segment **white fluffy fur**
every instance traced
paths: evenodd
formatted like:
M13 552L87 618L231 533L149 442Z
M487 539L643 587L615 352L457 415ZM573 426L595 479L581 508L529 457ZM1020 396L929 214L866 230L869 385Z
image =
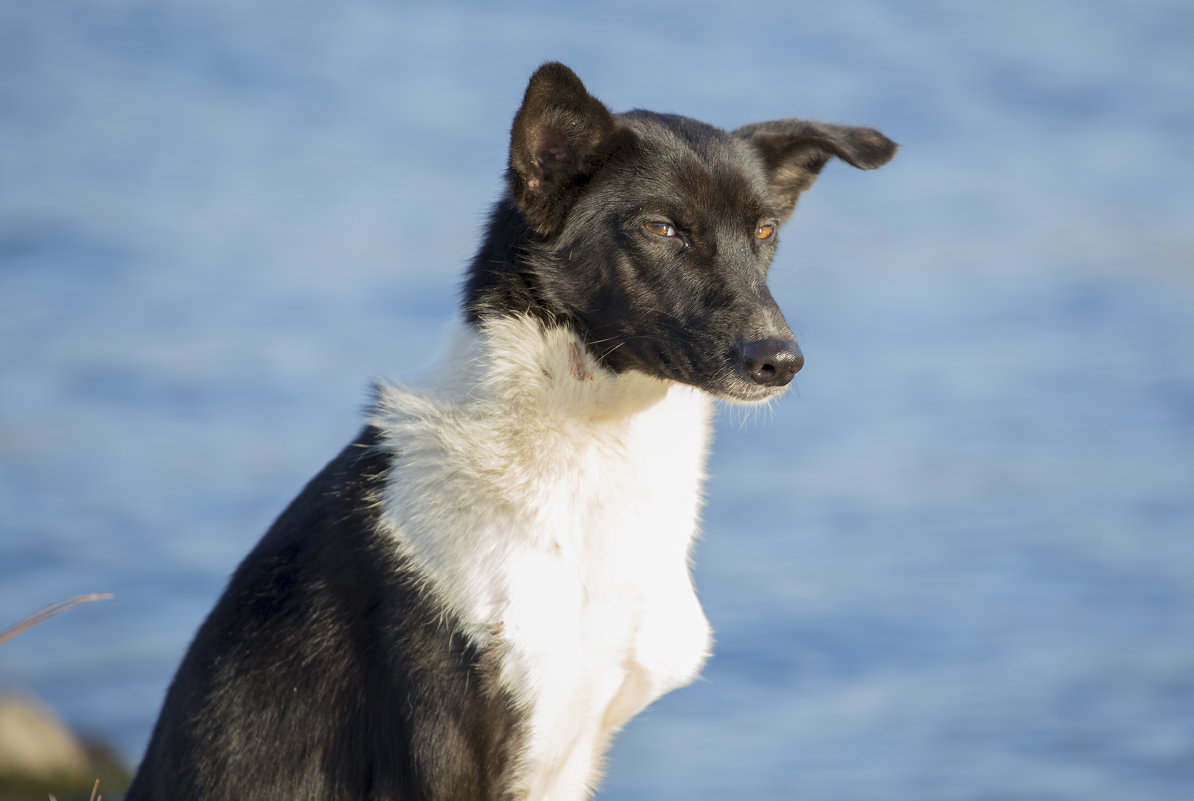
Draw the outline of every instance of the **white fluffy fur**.
M373 420L397 456L385 503L389 526L418 562L440 600L468 625L468 635L481 646L500 648L500 681L527 711L530 733L520 772L520 797L532 801L572 801L585 798L599 776L603 754L613 733L658 696L693 680L708 655L710 631L690 581L689 550L697 528L705 459L710 434L711 400L698 390L632 373L617 375L597 365L574 335L519 317L490 321L480 333L464 331L438 366L442 378L420 392L384 386Z

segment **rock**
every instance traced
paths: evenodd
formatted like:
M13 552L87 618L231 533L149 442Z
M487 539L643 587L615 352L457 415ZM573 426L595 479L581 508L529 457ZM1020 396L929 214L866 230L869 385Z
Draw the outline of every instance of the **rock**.
M28 696L15 693L0 693L0 801L46 801L49 797L62 801L88 801L98 778L100 782L100 796L119 800L132 778L109 746L101 742L77 737L46 707Z
M32 781L44 780L57 782L85 780L89 771L90 761L82 743L44 706L25 696L14 694L2 694L0 698L0 783L19 781L23 784Z

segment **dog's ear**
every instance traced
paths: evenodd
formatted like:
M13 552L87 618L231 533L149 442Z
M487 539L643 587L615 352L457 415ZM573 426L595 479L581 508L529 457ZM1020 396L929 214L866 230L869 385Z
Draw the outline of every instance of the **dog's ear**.
M734 135L751 143L761 155L766 167L773 197L779 204L782 218L786 220L791 215L800 194L810 187L828 160L835 156L860 169L875 169L890 160L898 148L896 144L879 132L869 128L836 125L789 119L751 124L735 130Z
M605 106L589 94L580 80L567 66L552 62L541 66L531 78L521 107L515 117L512 130L508 176L513 195L533 228L543 235L551 234L559 227L579 188L598 166L615 129L614 117Z

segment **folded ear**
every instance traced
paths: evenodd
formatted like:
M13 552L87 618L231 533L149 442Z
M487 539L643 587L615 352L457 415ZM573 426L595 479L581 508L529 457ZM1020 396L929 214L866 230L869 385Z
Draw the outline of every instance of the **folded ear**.
M734 135L750 142L762 156L767 170L773 196L779 204L784 221L790 216L801 193L810 187L827 161L835 156L860 169L872 169L889 162L899 146L877 131L862 127L844 126L788 119L747 125L734 131Z
M557 229L575 198L576 191L596 168L615 129L613 116L606 107L588 93L581 81L567 66L552 62L541 66L531 78L522 104L513 123L510 151L508 179L514 196L532 227L545 236Z

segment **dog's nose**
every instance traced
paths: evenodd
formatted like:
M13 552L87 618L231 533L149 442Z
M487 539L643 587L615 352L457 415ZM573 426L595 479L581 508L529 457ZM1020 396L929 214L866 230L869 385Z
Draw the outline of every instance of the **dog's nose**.
M805 362L797 341L769 338L761 340L741 343L739 347L742 368L752 381L762 386L779 387L787 385L802 367Z

